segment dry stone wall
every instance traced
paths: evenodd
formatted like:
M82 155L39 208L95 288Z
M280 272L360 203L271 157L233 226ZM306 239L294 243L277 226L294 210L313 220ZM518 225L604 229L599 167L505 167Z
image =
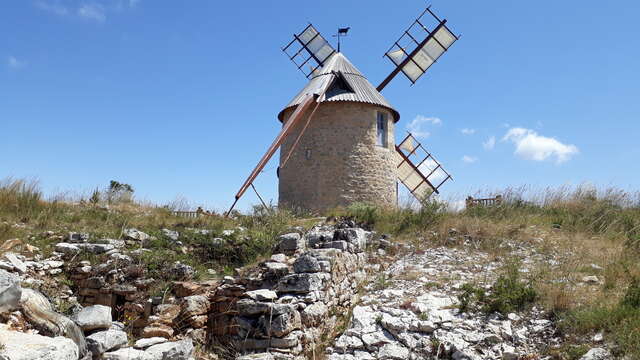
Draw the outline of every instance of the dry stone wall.
M329 102L321 104L288 162L279 170L279 205L313 211L321 211L339 206L347 206L355 202L363 202L385 206L395 206L397 201L396 186L396 168L394 163L395 149L394 126L392 114L385 108L369 104L344 102ZM388 121L386 146L377 146L377 112L382 112L386 114ZM281 149L281 163L292 147L302 127L300 126L285 139ZM285 119L291 115L292 110L286 110Z
M329 226L318 226L303 236L298 233L284 234L280 239L279 252L247 274L236 278L227 278L211 298L212 310L209 315L209 329L212 343L219 344L221 348L233 348L235 354L269 353L275 359L303 359L314 351L322 341L323 335L329 334L340 320L357 301L358 287L365 278L364 267L367 257L364 251L370 232L343 224L340 229Z

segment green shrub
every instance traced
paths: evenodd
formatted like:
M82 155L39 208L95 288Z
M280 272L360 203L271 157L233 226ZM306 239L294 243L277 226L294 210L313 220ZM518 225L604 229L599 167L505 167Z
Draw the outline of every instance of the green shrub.
M635 359L640 357L640 282L636 279L632 279L623 297L617 304L611 305L598 305L579 308L564 314L561 324L564 332L575 334L588 334L596 331L600 331L604 330L608 339L614 342L618 345L618 351L622 354L627 355Z
M620 305L629 307L640 310L640 281L634 277L631 282L624 296L621 301Z
M471 284L466 284L461 288L461 292L458 296L460 311L478 310L488 313L498 312L505 314L510 312L522 310L537 299L537 293L531 282L525 282L521 280L519 269L519 262L514 261L506 264L503 268L502 273L491 287L490 291L486 291Z
M484 289L479 288L470 283L465 283L460 289L461 292L457 295L459 305L458 305L460 313L469 312L479 307L477 306L485 301L486 295Z
M415 231L422 231L434 226L445 216L447 207L445 203L432 199L423 202L419 209L403 208L384 208L362 203L355 203L344 209L335 209L329 212L330 216L346 218L352 220L362 227L375 230L381 233L385 233L400 234Z

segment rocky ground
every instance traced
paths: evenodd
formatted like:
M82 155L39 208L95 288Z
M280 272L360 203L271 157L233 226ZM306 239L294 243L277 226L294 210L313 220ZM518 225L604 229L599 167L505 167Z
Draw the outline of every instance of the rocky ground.
M563 340L550 314L533 305L520 312L487 313L472 309L461 313L459 296L466 283L489 291L510 257L524 258L519 270L524 274L530 273L542 263L555 267L562 259L540 253L535 246L504 241L502 256L491 255L478 249L472 240L452 229L450 246L431 247L406 245L358 228L353 222L317 225L306 233L302 230L280 236L276 254L242 275L211 281L188 281L195 270L176 261L165 268L176 279L162 296L150 295L146 289L154 280L141 271L136 259L148 251L149 235L135 229L124 230L122 239L93 239L85 233L42 234L55 240L54 252L45 256L39 249L24 242L10 240L0 246L0 360L70 359L139 360L189 360L195 358L234 357L228 354L197 353L195 347L204 347L218 324L221 336L229 336L244 347L244 359L300 359L307 355L316 360L316 344L328 338L325 356L330 360L403 359L504 359L513 360L554 359L548 350L561 347ZM591 349L581 360L611 359L606 343ZM181 249L180 234L165 228L164 233ZM585 276L579 287L600 281L596 276ZM99 254L102 261L79 260L92 259ZM220 321L223 313L227 321Z
M418 251L412 251L396 260L386 256L384 250L379 250L378 264L370 265L375 275L367 286L361 301L352 311L350 326L326 350L329 360L406 359L551 359L544 355L547 349L559 346L562 342L549 315L536 307L521 313L495 313L487 315L479 312L460 313L458 295L463 284L470 283L489 289L504 261L467 246L462 248L439 247ZM512 252L528 256L522 271L526 272L539 256L531 249L516 247ZM581 359L608 359L612 357L603 348L594 348Z
M96 359L111 360L187 360L194 359L196 338L204 337L192 329L193 336L175 333L172 326L176 318L185 323L190 323L200 312L196 309L209 306L207 298L188 296L178 300L174 297L167 297L164 305L158 305L160 301L146 294L145 289L153 279L146 279L140 274L129 274L136 271L134 260L136 253L148 251L141 246L148 235L134 229L126 229L123 239L100 239L92 241L90 234L72 233L61 235L50 232L42 235L58 241L53 252L45 257L40 249L16 239L5 241L0 248L0 360L58 360ZM165 271L178 273L184 278L194 270L183 264L176 263ZM93 263L87 260L78 260L79 256L89 257L103 254L104 261ZM138 250L132 250L130 245L137 245Z

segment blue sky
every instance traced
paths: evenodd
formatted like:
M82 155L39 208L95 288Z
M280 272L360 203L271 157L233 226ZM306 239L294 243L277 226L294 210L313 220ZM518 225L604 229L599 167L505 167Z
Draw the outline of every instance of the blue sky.
M287 0L246 2L138 0L7 0L0 15L0 177L37 177L48 194L69 190L82 193L114 179L134 185L137 197L163 204L179 196L215 209L227 208L239 186L279 131L277 114L307 81L279 50L310 21L327 37L340 26L352 26L342 52L376 85L393 69L382 55L427 4L422 1L342 1L303 2ZM443 188L443 196L456 200L478 190L522 185L549 186L587 182L633 189L639 188L640 45L637 21L640 5L637 1L432 1L433 8L462 37L414 87L400 75L382 93L401 112L397 138L408 128L423 135L423 144L434 153L456 180ZM255 183L266 199L278 199L274 159ZM259 200L250 192L239 206L244 209Z

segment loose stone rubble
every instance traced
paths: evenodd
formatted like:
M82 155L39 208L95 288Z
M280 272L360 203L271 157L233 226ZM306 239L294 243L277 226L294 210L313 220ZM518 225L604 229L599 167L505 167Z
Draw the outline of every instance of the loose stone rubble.
M45 234L57 242L54 252L45 259L34 246L25 246L23 252L8 252L0 255L0 345L0 360L62 359L105 360L185 360L194 358L196 344L210 347L221 358L265 360L319 358L355 360L378 359L545 359L538 356L541 348L559 344L554 325L543 311L534 308L524 313L498 314L458 313L456 296L462 284L472 281L486 286L492 282L501 263L470 247L464 250L443 247L417 251L409 246L402 246L358 227L351 221L342 221L334 225L318 225L306 232L296 228L280 237L273 256L251 268L237 270L237 276L198 282L192 280L195 270L186 264L174 263L168 269L176 280L163 296L150 296L146 291L156 280L147 277L136 260L154 238L137 229L125 229L123 239L93 239L89 233ZM584 355L583 360L612 358L601 336L592 341L600 345ZM55 313L49 301L65 301L69 306L71 318ZM99 254L108 260L97 263L75 260L83 253ZM162 233L177 247L182 246L178 231L162 229ZM42 290L56 286L56 299L44 297ZM526 257L525 265L536 257L520 248L513 250ZM63 273L73 284L56 282L55 277ZM584 284L596 284L601 281L595 276L583 279ZM226 231L225 237L244 230L239 229ZM16 344L30 344L27 352ZM227 241L215 238L212 243Z
M561 340L554 336L554 329L551 321L544 319L544 314L535 308L526 314L493 314L489 316L473 313L460 314L456 306L458 289L465 283L475 281L482 284L489 284L495 277L495 271L501 264L490 260L484 253L440 247L426 250L422 253L407 255L394 262L385 271L378 265L371 266L380 276L366 287L367 292L352 312L351 325L326 351L330 360L379 359L419 359L440 358L463 359L509 359L530 358L544 345L557 344Z

